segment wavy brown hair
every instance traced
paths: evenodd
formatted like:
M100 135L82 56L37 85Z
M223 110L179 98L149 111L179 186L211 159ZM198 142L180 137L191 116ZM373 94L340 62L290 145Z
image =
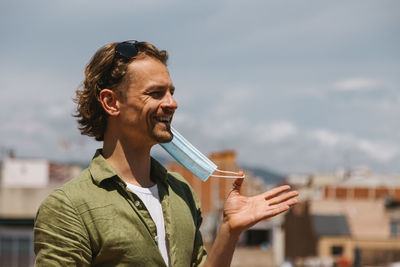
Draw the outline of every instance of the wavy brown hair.
M105 88L110 89L123 96L125 95L124 79L129 63L138 58L148 56L156 59L160 61L166 66L169 54L164 50L159 50L154 46L147 42L139 42L135 44L138 51L138 55L129 59L115 55L115 46L120 43L111 43L104 46L95 53L88 64L85 69L85 79L80 89L76 90L76 97L74 101L77 105L76 112L73 117L78 118L79 129L81 134L93 137L98 141L103 141L105 132L107 127L107 121L108 115L104 110L99 100L99 92Z

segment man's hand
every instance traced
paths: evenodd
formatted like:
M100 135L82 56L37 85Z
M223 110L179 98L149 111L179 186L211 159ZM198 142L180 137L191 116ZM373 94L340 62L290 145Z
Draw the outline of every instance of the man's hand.
M237 178L233 184L233 188L226 201L224 208L224 218L215 241L204 266L207 267L225 267L230 266L234 250L239 237L240 233L249 228L261 220L269 218L288 210L293 205L297 203L296 197L299 193L295 191L286 192L291 188L287 185L278 187L258 195L251 197L247 197L240 195L240 189L244 178ZM239 172L238 177L244 174Z
M261 220L269 218L288 210L293 205L297 203L297 201L294 197L298 196L298 191L285 192L290 189L290 186L286 185L275 188L258 195L251 197L245 197L240 194L240 189L244 179L242 178L237 178L233 184L233 188L226 201L224 208L224 219L223 223L227 223L232 234L238 235Z

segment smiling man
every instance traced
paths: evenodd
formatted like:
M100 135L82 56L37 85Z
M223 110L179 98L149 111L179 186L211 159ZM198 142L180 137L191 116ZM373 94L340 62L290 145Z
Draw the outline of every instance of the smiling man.
M172 141L170 126L177 104L173 96L175 89L166 66L168 56L166 51L160 51L148 42L127 41L107 45L98 50L86 67L83 88L77 91L77 116L81 132L103 142L103 148L97 151L89 167L78 176L52 193L42 204L37 214L34 230L34 245L37 266L183 266L229 266L240 233L259 221L281 213L296 203L297 191L286 192L289 186L282 186L253 197L242 197L239 191L243 178L236 179L224 209L224 218L213 246L207 255L199 229L202 221L200 204L195 194L183 177L176 173L170 173L150 156L150 149L156 144Z

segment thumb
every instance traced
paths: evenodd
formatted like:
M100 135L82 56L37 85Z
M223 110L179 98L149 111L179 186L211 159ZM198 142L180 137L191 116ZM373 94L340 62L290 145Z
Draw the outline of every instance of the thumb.
M236 193L238 194L240 193L240 189L242 184L244 180L244 178L236 178L233 183L233 186L232 193ZM238 174L239 177L244 175L244 174L241 170Z

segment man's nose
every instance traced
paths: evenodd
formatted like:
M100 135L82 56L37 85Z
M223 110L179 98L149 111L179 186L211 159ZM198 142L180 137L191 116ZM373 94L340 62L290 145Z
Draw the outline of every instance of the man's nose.
M174 110L178 108L177 102L175 100L173 96L170 92L167 92L165 95L162 103L161 106L163 108Z

